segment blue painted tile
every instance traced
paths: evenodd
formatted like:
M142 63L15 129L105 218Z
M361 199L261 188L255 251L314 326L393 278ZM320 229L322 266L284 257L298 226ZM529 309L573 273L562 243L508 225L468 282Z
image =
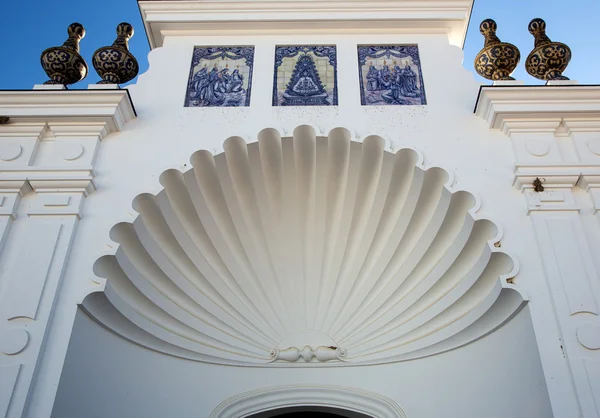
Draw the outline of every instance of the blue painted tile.
M335 46L276 46L273 91L273 106L329 106L338 104L337 83L337 58Z
M254 47L248 46L227 47L217 46L210 47L194 47L185 101L185 107L230 107L249 106L252 81Z
M358 52L361 100L361 105L426 105L426 99L418 48L416 45L369 45L367 46L358 46Z

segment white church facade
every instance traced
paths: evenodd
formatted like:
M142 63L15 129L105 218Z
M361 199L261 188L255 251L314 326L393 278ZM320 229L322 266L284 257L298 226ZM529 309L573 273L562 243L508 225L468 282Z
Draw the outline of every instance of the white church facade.
M180 0L139 0L139 5L151 49L149 70L125 88L118 87L137 75L137 61L126 49L132 26L120 23L116 42L95 52L93 66L104 80L81 89L67 89L90 70L77 51L85 29L73 23L66 44L43 51L42 63L51 80L26 91L0 91L0 418L240 418L244 417L493 418L600 418L600 87L566 79L569 47L546 37L541 19L531 21L533 52L521 51L497 38L493 20L482 22L483 48L475 70L492 81L481 86L461 61L473 0L184 1ZM547 84L530 86L509 76L518 63Z

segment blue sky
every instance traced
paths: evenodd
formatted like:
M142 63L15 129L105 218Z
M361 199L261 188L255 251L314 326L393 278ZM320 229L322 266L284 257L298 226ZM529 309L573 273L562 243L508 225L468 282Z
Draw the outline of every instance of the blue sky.
M0 64L0 89L30 89L34 85L48 80L39 63L40 53L47 47L59 45L66 39L66 27L74 21L82 23L86 29L87 33L81 44L81 51L90 68L88 78L70 88L87 88L88 84L97 82L99 78L91 66L91 56L98 47L111 44L115 37L115 28L120 21L128 21L134 26L136 33L130 42L130 48L140 63L140 73L148 69L147 54L149 50L136 1L132 0L19 0L5 2L0 13L0 37L3 41L3 52ZM476 0L465 47L465 67L473 72L473 60L483 43L483 38L479 32L479 22L488 17L495 19L499 25L498 35L501 40L513 43L519 47L522 57L519 67L513 76L530 84L541 84L525 72L523 63L533 44L533 38L527 31L528 22L535 17L546 19L549 38L569 44L573 53L573 58L565 74L572 79L587 84L600 84L600 37L594 22L600 21L600 0L504 0L500 2L489 0Z

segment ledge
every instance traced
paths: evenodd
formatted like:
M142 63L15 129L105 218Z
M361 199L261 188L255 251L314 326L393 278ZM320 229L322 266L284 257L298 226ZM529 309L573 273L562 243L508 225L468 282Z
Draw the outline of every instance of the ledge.
M317 34L332 33L349 33L353 34L378 33L447 34L452 45L463 47L472 8L472 0L331 0L327 1L313 0L245 0L218 0L196 1L140 0L138 3L151 48L161 47L165 36L231 35L305 33Z
M533 86L516 85L512 86L481 86L474 113L485 120L491 129L501 129L508 134L514 130L555 130L563 120L571 129L584 130L596 129L600 120L600 85L575 85Z
M10 122L2 127L11 128L11 122L33 122L104 123L109 133L123 130L123 125L137 116L131 99L127 89L116 89L114 90L28 90L0 91L0 115L10 117Z
M32 190L38 192L80 192L87 196L96 189L93 179L94 175L92 167L38 167L26 166L24 167L0 167L0 191L9 192L16 192L21 190L25 187L26 191Z
M544 187L553 188L571 188L581 184L581 180L585 179L589 183L600 183L600 166L585 164L560 164L562 165L550 164L546 165L540 164L531 165L523 164L516 164L514 172L514 180L513 185L518 189L522 190L528 188L532 188L533 181L537 178L541 179Z

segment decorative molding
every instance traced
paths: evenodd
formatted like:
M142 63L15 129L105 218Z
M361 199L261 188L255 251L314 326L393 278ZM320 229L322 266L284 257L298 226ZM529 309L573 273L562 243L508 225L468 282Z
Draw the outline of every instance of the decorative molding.
M598 407L600 404L600 361L589 359L583 359L583 363L585 371L587 378L587 383L590 394L593 400L593 405L590 412L592 413L594 412L598 413Z
M11 124L0 125L0 141L4 141L4 138L10 138L11 140L19 138L29 138L40 139L46 128L46 123L42 121L31 122L31 121L22 120L18 122L11 120Z
M593 153L597 155L600 155L600 138L592 138L587 141L587 146L589 150ZM599 130L600 132L600 128L599 126Z
M578 327L576 332L578 340L582 346L588 349L593 350L600 350L600 325L596 323L597 324L585 324Z
M528 209L528 214L534 211L580 211L580 206L575 201L570 190L562 189L546 189L541 192L537 192L531 189L523 190L527 201Z
M243 418L257 413L298 406L318 406L334 408L361 413L374 418L406 418L406 414L394 400L380 394L360 389L338 386L317 385L313 386L307 385L293 385L267 388L246 392L227 399L215 408L209 418Z
M10 405L10 417L25 415L31 392L40 370L39 355L47 350L45 336L53 315L62 279L67 269L66 261L70 253L78 221L78 216L71 214L58 216L31 216L24 221L25 230L19 232L19 241L10 242L16 248L24 250L18 252L6 269L5 276L13 279L8 282L2 297L2 318L4 331L9 330L8 334L0 332L0 340L5 341L4 352L9 351L4 357L5 361L22 363L23 367ZM31 199L34 205L39 204L50 212L74 204L79 199L83 200L83 193L75 193L67 199L57 195L41 193ZM0 397L6 394L0 391ZM2 374L0 369L0 382Z
M0 418L6 418L13 396L14 390L21 367L21 364L6 366L0 365Z
M465 345L497 329L523 307L523 297L505 280L514 277L518 269L510 257L496 248L502 233L491 221L475 216L480 202L470 193L449 188L451 175L439 167L422 167L421 158L414 150L402 149L394 155L384 151L385 143L380 136L368 136L362 143L352 142L350 132L342 128L332 129L327 137L318 137L310 126L299 126L291 137L281 138L273 128L259 132L257 143L247 144L238 136L224 141L224 153L213 157L208 151L197 151L191 158L193 168L185 173L169 169L159 177L164 189L157 195L141 194L132 203L139 215L133 223L119 223L111 229L111 238L119 244L115 254L102 257L95 264L96 275L107 279L104 297L111 303L98 303L95 297L83 302L88 313L116 333L139 344L172 355L213 363L279 367L297 367L394 362L432 355ZM300 343L311 347L332 346L345 348L344 361L285 363L312 354L295 349Z
M44 192L40 192L37 198L27 210L27 216L44 215L74 215L81 219L80 213L85 195L82 193L60 194Z
M47 126L45 122L35 122L21 121L19 122L12 122L7 125L0 125L0 173L4 167L9 167L21 165L28 165L32 163L40 140L46 131Z
M19 157L23 150L22 146L20 144L12 142L7 144L0 144L0 160L5 161L11 161Z
M597 128L600 123L600 86L569 85L567 86L482 86L479 95L475 109L475 114L487 122L490 128L503 130L509 136L512 132L555 131L563 121L567 124L570 130L587 131L592 131Z
M21 91L0 91L0 114L10 117L11 124L5 125L1 129L11 129L13 122L17 123L22 122L65 123L78 125L97 124L105 125L108 133L119 131L123 129L124 124L133 119L136 115L131 99L126 89L118 90L43 90Z
M547 155L550 150L550 146L547 141L539 140L528 140L525 145L528 152L532 155L537 157L541 157Z
M0 333L0 351L8 355L13 355L18 354L23 351L26 347L29 341L29 335L27 331L23 329L13 328Z
M561 188L571 188L579 185L584 178L588 184L600 184L600 165L558 163L558 164L515 164L513 186L521 190L534 187L531 185L536 178L542 179L544 187Z
M7 216L12 219L16 219L16 210L20 201L22 194L20 187L19 189L14 191L6 189L0 189L0 216Z
M540 239L540 246L544 252L543 261L548 266L547 273L550 280L554 280L555 289L562 291L566 299L569 315L574 315L580 313L587 313L598 315L598 306L590 282L598 279L578 215L575 213L570 216L554 217L547 216L536 218L536 232Z
M67 161L72 161L80 158L84 154L85 150L81 144L77 143L66 143L62 144L57 145L59 153L62 158Z
M20 245L28 250L21 252L8 273L8 277L17 278L9 283L8 291L4 296L3 319L27 318L32 320L36 319L39 306L59 241L62 227L60 223L50 223L41 221L28 224L28 232L25 236L27 240ZM32 255L35 255L35 262L32 262Z
M447 34L452 45L463 47L472 7L472 0L326 0L292 0L288 1L258 0L247 1L233 0L212 0L199 2L183 1L157 1L139 0L139 6L151 48L161 47L165 36L190 36L267 34L308 33L312 34L339 33L363 34L372 33Z
M28 183L23 181L19 182L11 183L11 187L4 187L0 181L0 254L1 254L8 237L9 232L13 222L17 215L17 211L22 195L26 192L30 190Z
M21 167L11 167L5 168L0 168L0 191L5 190L21 190L23 183L27 183L30 189L37 192L80 192L87 196L95 190L94 175L92 167L51 167L47 166L38 168L29 166Z
M48 123L48 128L56 138L63 137L86 138L103 139L112 132L107 124L103 122L86 122L82 123L75 120L69 123L63 122L52 122Z

